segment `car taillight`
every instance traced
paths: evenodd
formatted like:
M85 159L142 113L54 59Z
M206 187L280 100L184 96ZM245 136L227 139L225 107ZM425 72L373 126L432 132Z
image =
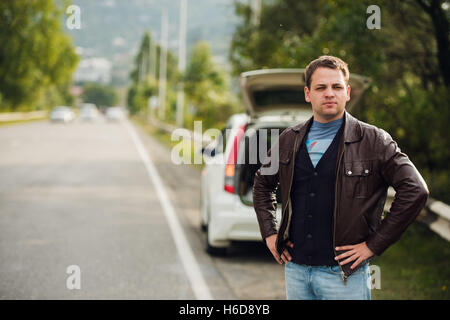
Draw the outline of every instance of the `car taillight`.
M235 193L234 185L234 181L235 167L237 159L237 151L245 131L246 123L239 128L234 140L225 168L225 177L224 190L231 193Z

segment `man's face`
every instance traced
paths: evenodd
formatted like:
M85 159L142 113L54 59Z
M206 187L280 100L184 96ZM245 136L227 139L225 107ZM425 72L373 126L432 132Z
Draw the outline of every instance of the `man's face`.
M305 100L311 103L314 116L314 120L325 123L338 119L343 115L345 108L346 102L350 100L350 86L345 83L345 79L343 74L340 70L323 67L318 67L311 76L310 90L305 85Z

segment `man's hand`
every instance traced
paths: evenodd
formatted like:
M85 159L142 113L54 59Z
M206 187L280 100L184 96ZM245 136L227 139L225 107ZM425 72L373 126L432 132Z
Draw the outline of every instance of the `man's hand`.
M349 257L338 264L343 265L356 260L350 268L353 269L365 260L373 256L375 254L367 247L366 242L363 242L355 245L351 245L336 247L335 249L340 251L343 250L350 250L335 257L335 260L340 260L344 258Z
M276 249L277 234L273 234L265 238L267 247L268 247L277 262L280 264L286 263L292 260L292 258L287 249L284 250L281 256L281 260ZM294 244L290 241L288 241L287 244L290 248L293 248Z

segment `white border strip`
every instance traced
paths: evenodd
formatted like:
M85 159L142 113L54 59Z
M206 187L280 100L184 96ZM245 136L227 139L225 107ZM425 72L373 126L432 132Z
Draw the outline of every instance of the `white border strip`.
M192 288L197 299L202 300L211 300L213 299L208 287L203 277L199 266L183 230L180 224L174 209L171 203L163 183L158 173L135 130L126 119L123 123L130 135L144 164L148 174L155 187L159 199L170 228L177 250L186 273L189 279Z

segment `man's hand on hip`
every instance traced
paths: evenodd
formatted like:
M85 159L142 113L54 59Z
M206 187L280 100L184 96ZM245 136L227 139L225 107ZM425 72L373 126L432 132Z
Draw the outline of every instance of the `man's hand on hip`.
M349 245L337 247L335 249L340 251L343 250L349 250L335 257L335 260L340 260L344 258L348 258L339 263L340 265L344 265L353 261L356 261L352 264L351 269L353 269L365 260L373 256L375 254L367 247L366 242L364 242L354 245Z
M277 262L280 264L286 263L292 260L292 258L287 249L284 250L280 258L276 249L277 234L273 234L265 238L267 247L268 247ZM291 248L293 248L294 244L290 241L289 240L286 244Z

